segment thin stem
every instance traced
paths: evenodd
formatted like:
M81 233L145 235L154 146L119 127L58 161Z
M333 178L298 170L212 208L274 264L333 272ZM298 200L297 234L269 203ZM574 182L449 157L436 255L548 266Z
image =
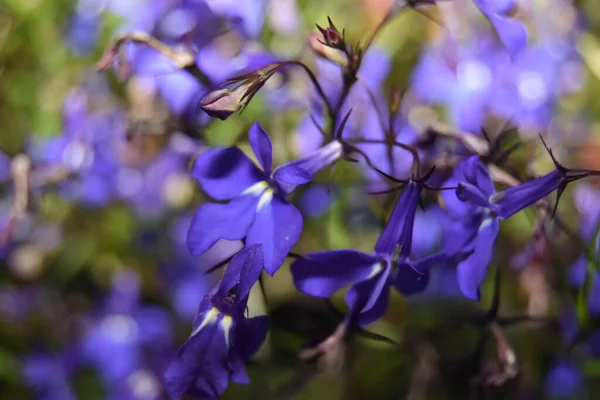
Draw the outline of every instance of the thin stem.
M17 225L18 221L25 217L29 200L29 176L31 168L31 161L28 155L23 154L19 154L12 159L11 164L11 170L14 186L14 196L10 219L6 227L0 236L0 244L6 244L11 238Z
M315 88L319 94L319 95L323 100L327 108L330 115L333 115L334 111L332 106L330 102L312 70L302 62L295 60L291 60L280 63L281 66L291 65L295 65L300 67L306 72Z
M119 59L121 69L128 69L122 54L119 56L123 45L129 42L144 44L154 49L171 60L178 69L184 70L193 76L204 85L210 88L214 86L209 77L204 74L197 66L195 60L195 55L189 51L177 50L144 32L132 32L134 33L125 34L117 38L113 44L108 48L97 64L97 70L105 70L111 68L117 58Z
M419 158L418 153L414 148L408 145L399 142L395 140L391 141L380 140L376 139L366 139L362 138L351 141L353 143L360 143L383 144L391 144L398 147L403 149L411 153L413 160L414 165L413 172L417 171L418 173L420 170L420 162Z

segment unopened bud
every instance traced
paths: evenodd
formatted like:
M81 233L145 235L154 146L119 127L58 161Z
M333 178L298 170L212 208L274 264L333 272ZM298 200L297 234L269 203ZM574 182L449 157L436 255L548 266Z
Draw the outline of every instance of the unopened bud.
M324 29L317 25L317 27L321 33L323 38L323 44L330 47L335 49L344 50L345 44L344 37L335 26L330 18L328 16L329 27Z
M224 85L238 84L234 89L222 89L211 92L201 100L200 106L209 116L225 120L232 114L236 112L244 109L258 91L266 82L284 63L274 63L266 66L254 71L228 79Z
M345 55L342 51L332 48L323 43L320 39L320 35L314 33L309 38L309 42L312 49L318 56L345 67L348 63L347 57Z
M200 103L201 108L210 116L214 118L218 118L222 120L226 120L231 115L236 112L241 110L244 106L242 98L250 84L242 84L232 90L226 89L222 89L211 92L202 99Z

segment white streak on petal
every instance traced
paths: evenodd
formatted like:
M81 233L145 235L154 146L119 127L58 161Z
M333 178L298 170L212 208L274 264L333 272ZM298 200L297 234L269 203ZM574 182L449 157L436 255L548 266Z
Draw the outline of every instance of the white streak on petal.
M202 322L198 327L197 329L193 331L190 337L192 337L199 333L203 328L209 324L214 322L218 316L219 312L217 308L213 307L205 316Z

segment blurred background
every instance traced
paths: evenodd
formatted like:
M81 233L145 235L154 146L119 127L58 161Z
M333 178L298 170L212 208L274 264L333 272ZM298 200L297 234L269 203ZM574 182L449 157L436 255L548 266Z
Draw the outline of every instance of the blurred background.
M241 243L223 241L199 258L190 256L186 243L187 228L197 206L208 199L187 173L190 162L208 146L238 145L247 150L243 134L258 119L274 140L276 165L303 153L315 138L306 132L309 82L299 70L276 75L242 113L226 121L212 120L192 105L202 91L171 66L146 69L144 55L134 54L130 79L122 80L117 69L98 73L94 66L120 33L145 30L169 44L181 45L190 34L203 53L200 63L215 83L275 60L301 59L313 68L325 86L334 69L311 51L309 37L331 17L351 43L364 42L394 2L390 0L284 0L232 2L156 0L4 0L0 3L0 179L2 187L0 227L11 236L0 247L0 399L163 399L163 369L189 334L199 302L220 276L210 269L239 250ZM224 398L364 399L593 398L600 390L600 348L593 292L573 270L582 250L561 228L540 249L532 238L536 227L536 213L526 210L503 225L491 271L500 266L506 272L499 292L504 316L535 315L542 322L511 325L492 339L464 320L489 308L494 292L493 274L486 280L480 304L463 299L446 270L435 274L426 293L407 300L394 293L386 316L368 328L373 335L358 335L325 366L300 362L299 351L326 338L343 318L345 293L337 294L328 302L303 296L295 290L287 263L273 279L264 279L251 298L251 312L272 316L269 338L248 367L252 382L249 386L231 385ZM525 54L511 65L492 28L470 0L456 0L404 12L393 18L378 35L363 75L385 100L391 86L406 90L406 137L418 137L420 130L433 122L478 135L482 126L496 133L507 119L518 128L522 139L531 144L542 131L565 165L600 169L600 3L589 1L518 1L510 13L533 31ZM334 191L327 190L327 174L293 199L305 216L305 228L295 253L350 247L370 253L380 232L386 199L369 195L353 182L362 179L355 168L343 164L336 170ZM598 181L570 186L558 209L568 229L583 242L596 235L600 201ZM435 194L428 196L415 224L415 246L423 255L440 246L444 217ZM508 340L517 356L519 376L501 385L480 386L481 380L502 370L498 360L501 344ZM553 166L537 144L515 154L514 163L524 176L546 174ZM17 178L10 179L10 165L21 154L28 154L29 196L26 211L14 204L20 190ZM373 122L359 110L369 101L359 96L355 130L370 130ZM573 325L584 326L575 339L568 333ZM191 3L206 3L196 15ZM205 18L203 12L214 13L217 22Z

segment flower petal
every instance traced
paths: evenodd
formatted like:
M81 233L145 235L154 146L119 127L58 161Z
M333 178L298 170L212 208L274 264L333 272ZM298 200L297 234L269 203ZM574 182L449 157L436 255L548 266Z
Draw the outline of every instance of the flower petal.
M389 220L384 230L378 240L375 246L375 252L378 253L391 255L395 250L396 246L401 246L401 257L407 257L410 253L412 245L412 234L415 214L419 203L422 185L411 180L406 186L396 203Z
M378 274L367 280L354 285L348 292L346 296L346 302L350 309L350 323L354 322L359 326L364 326L376 321L385 313L389 298L389 284L388 280L391 268L385 267Z
M516 57L527 45L527 30L525 24L518 20L503 15L508 12L515 4L511 2L498 3L493 1L479 0L475 0L475 3L480 10L490 21L507 50L512 58Z
M242 301L247 298L252 287L258 279L263 268L262 244L255 244L246 247L232 258L224 274L220 285L219 292L224 298L228 295L230 290L237 286L236 297L238 301Z
M291 185L298 185L305 184L311 181L312 176L309 172L302 168L296 165L292 164L286 164L288 165L283 165L277 168L276 169L273 174L273 178L276 182L280 184Z
M283 165L277 168L274 173L274 178L278 183L283 194L286 195L290 193L295 189L296 185L304 184L310 181L314 175L325 168L333 164L343 156L343 146L341 142L335 140L310 153L306 156ZM287 178L289 174L293 179Z
M467 182L460 182L456 191L456 195L459 200L481 207L490 208L489 197L484 194L479 188Z
M469 298L475 300L479 300L480 294L479 288L486 275L487 269L493 255L494 243L499 231L499 224L497 218L487 218L482 223L476 236L473 241L474 250L473 254L459 264L457 270L459 286L464 295Z
M559 188L564 181L564 176L558 169L542 177L529 181L507 189L494 195L492 201L497 204L499 213L504 219L508 218L523 209L543 198Z
M422 292L427 288L429 281L429 269L436 266L447 264L453 261L453 257L444 252L439 252L412 262L402 263L398 266L398 271L392 283L401 294L410 295Z
M473 156L464 161L463 170L464 175L468 182L480 189L482 193L488 196L492 195L495 191L494 186L488 171L484 164L480 161L478 156Z
M246 373L244 365L259 348L264 341L267 335L269 319L267 316L260 316L249 319L242 318L236 327L234 352L231 357L232 361L231 366L232 373L231 380L236 383L241 384L247 384L251 381Z
M225 335L220 326L222 316L217 316L197 333L189 338L178 351L176 356L165 372L165 387L171 399L181 399L186 393L202 398L216 398L224 392L228 384L229 374L227 370L228 360L228 348Z
M261 126L259 122L255 122L250 129L248 133L249 142L251 147L264 171L268 176L271 172L272 166L272 144L268 135Z
M207 203L202 205L195 214L188 231L187 242L190 252L194 255L200 255L206 251L220 239L235 240L243 239L248 231L254 219L256 206L259 198L252 196L241 196L226 204Z
M527 30L525 25L523 22L496 14L490 14L489 16L490 20L503 44L512 58L515 58L527 45L528 38L527 37Z
M366 280L370 276L377 264L377 257L353 250L333 250L308 254L305 258L300 258L294 261L291 266L291 270L295 285L298 290L306 294L316 297L326 298L332 295L336 291L350 284Z
M265 179L264 175L241 150L236 147L231 147L223 149L212 149L200 155L193 165L191 175L198 180L204 191L216 200L228 200L233 198L240 194L246 189L256 183Z
M278 196L274 196L269 200L262 200L270 194L264 193L259 204L254 222L248 231L246 243L250 245L257 243L261 243L263 247L264 261L264 268L272 276L282 264L289 252L299 239L303 225L302 215L295 207L284 199Z

